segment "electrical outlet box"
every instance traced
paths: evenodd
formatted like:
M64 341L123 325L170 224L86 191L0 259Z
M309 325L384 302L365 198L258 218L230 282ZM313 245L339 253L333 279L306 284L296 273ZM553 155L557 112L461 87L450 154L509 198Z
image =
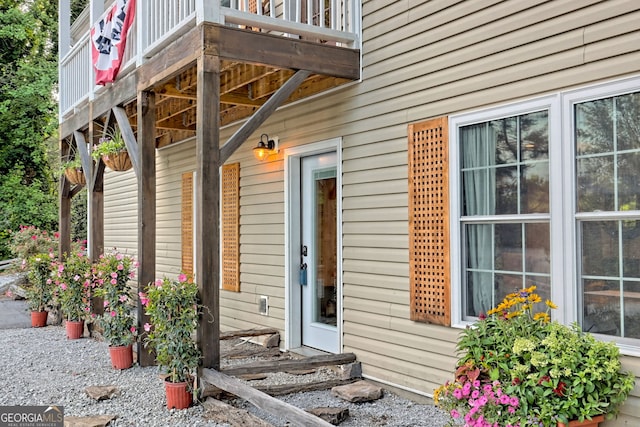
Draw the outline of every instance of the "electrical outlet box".
M268 296L260 296L259 303L259 313L262 315L268 315Z

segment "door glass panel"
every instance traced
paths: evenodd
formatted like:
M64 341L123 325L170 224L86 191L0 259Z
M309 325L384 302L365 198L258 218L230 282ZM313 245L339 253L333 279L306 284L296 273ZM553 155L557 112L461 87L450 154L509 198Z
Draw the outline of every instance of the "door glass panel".
M312 310L312 321L334 326L337 324L337 297L336 293L337 273L337 242L336 238L337 192L336 168L314 170L314 201L315 225L314 229L315 255L314 263L316 270L313 276L316 277L314 298Z

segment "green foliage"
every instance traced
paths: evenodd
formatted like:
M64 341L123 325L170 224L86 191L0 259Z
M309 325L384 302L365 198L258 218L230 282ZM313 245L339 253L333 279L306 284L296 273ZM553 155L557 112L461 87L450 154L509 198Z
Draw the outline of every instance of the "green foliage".
M169 374L169 381L174 382L188 381L195 376L200 358L200 353L193 336L197 328L199 312L197 292L197 285L185 275L181 274L176 281L167 278L159 279L149 287L147 294L140 294L141 303L146 306L146 314L150 316L151 325L145 325L145 329L148 333L145 344L150 346L155 352L157 361Z
M0 5L0 142L0 230L17 230L20 224L32 224L44 229L53 230L57 221L57 201L55 183L49 162L48 152L51 141L55 140L57 103L54 97L57 74L57 3L46 0L18 1L3 0ZM0 255L7 255L6 241L0 235Z
M56 286L54 293L55 301L59 304L66 319L71 321L84 320L90 312L91 308L91 262L82 252L74 251L65 256L63 261L56 261L53 266L54 272L54 282Z
M458 342L458 350L461 354L454 382L448 383L436 390L437 403L457 418L467 416L477 417L487 415L484 419L496 422L500 425L554 427L560 422L567 424L572 420L584 420L604 413L609 418L615 417L634 385L634 374L622 370L619 351L615 343L598 341L590 334L582 332L577 324L569 326L550 321L549 310L557 307L550 301L546 301L546 311L536 311L535 306L542 301L533 287L506 296L499 306L489 311L489 315L461 333ZM490 397L481 405L468 392L472 386L482 390L486 387L500 387L500 393L513 397L519 402L511 411L490 412L495 408Z
M108 130L106 137L99 140L99 144L93 146L93 149L91 154L93 158L97 160L101 157L119 153L126 150L126 145L124 140L118 127L116 126Z
M103 329L103 335L110 346L125 346L133 343L137 333L135 311L136 304L135 293L127 282L134 277L136 264L132 257L114 251L110 253L101 255L99 261L93 265L92 271L95 289L94 294L104 299L104 313L98 319L98 323Z
M71 201L71 237L72 241L77 241L81 243L86 243L87 239L87 191L85 186Z
M43 311L50 306L53 298L53 283L51 277L51 270L53 259L53 253L39 253L29 257L26 262L26 267L28 270L28 284L25 288L26 296L31 311Z

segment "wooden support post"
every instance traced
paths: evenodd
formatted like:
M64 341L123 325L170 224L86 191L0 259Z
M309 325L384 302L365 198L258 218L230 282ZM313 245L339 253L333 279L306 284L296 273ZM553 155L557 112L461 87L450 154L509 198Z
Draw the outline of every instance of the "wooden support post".
M219 250L220 246L219 223L220 184L219 163L219 137L220 57L204 54L197 60L197 99L196 162L196 219L195 223L196 247L195 261L196 283L198 284L201 303L207 307L200 320L197 333L198 345L202 353L202 367L219 370L220 364L219 329Z
M149 283L153 282L155 278L156 250L156 178L155 155L155 94L151 92L139 92L137 101L138 131L138 140L140 152L139 162L140 172L137 176L138 188L138 257L139 263L138 288L139 292L145 292ZM154 358L150 352L139 343L138 348L139 362L141 366L150 366L154 364ZM148 317L144 312L144 307L138 303L138 310L139 328L148 321Z
M60 235L59 240L59 246L58 250L60 259L65 253L69 254L71 247L71 204L70 183L63 174L60 179L59 227L59 231ZM65 161L70 151L69 142L63 139L60 142L60 148L61 160Z

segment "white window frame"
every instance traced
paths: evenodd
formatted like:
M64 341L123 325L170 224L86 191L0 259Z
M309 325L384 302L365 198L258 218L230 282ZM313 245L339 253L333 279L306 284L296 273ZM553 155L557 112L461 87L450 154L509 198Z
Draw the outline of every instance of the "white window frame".
M561 171L560 166L555 164L560 159L555 146L552 142L559 140L559 132L560 100L559 96L548 96L500 106L493 108L450 116L449 120L450 188L450 214L451 258L452 326L457 327L465 327L474 321L464 320L462 308L464 276L463 271L462 224L462 192L460 191L461 179L460 171L461 167L459 131L461 127L493 120L546 110L548 111L549 145L549 175L550 183L555 181ZM554 211L547 214L528 214L508 215L509 218L518 218L536 220L549 220L552 236L560 224L554 219L558 216ZM549 193L550 210L555 200L561 200L561 193L550 184ZM556 264L552 258L550 274L553 283ZM563 253L554 247L553 238L550 249L551 253ZM558 296L554 294L554 290L552 286L552 300L558 300ZM503 215L496 215L496 219L508 217Z
M568 161L573 163L566 168L563 190L566 194L572 194L564 200L568 214L564 218L564 229L566 233L565 238L572 244L567 244L565 260L567 267L565 272L564 283L575 283L576 286L567 287L566 293L575 303L570 305L571 311L568 322L577 321L579 316L578 307L579 294L577 284L579 250L578 245L578 217L595 217L594 213L577 214L576 199L574 191L575 187L575 145L573 139L575 132L575 120L574 113L576 104L640 91L640 75L615 81L611 81L569 91L562 93L562 108L564 123L562 138ZM640 339L630 338L624 338L593 333L593 335L604 341L611 341L616 342L622 354L640 356ZM613 215L619 220L621 216L630 215L636 217L637 211L631 211L621 215Z
M549 113L549 210L551 265L551 298L560 308L552 312L554 320L567 324L578 320L578 310L579 292L577 284L579 247L577 248L577 229L575 185L574 119L573 115L574 105L582 102L640 91L640 75L628 78L589 86L522 101L449 116L450 196L451 297L452 327L463 328L471 324L473 320L463 320L462 299L463 286L465 282L463 275L462 216L459 133L461 127L507 117L515 116L546 109ZM622 354L640 356L640 340L601 335L597 335L599 339L617 342ZM572 284L569 286L558 286L558 284ZM521 218L530 218L526 214Z

